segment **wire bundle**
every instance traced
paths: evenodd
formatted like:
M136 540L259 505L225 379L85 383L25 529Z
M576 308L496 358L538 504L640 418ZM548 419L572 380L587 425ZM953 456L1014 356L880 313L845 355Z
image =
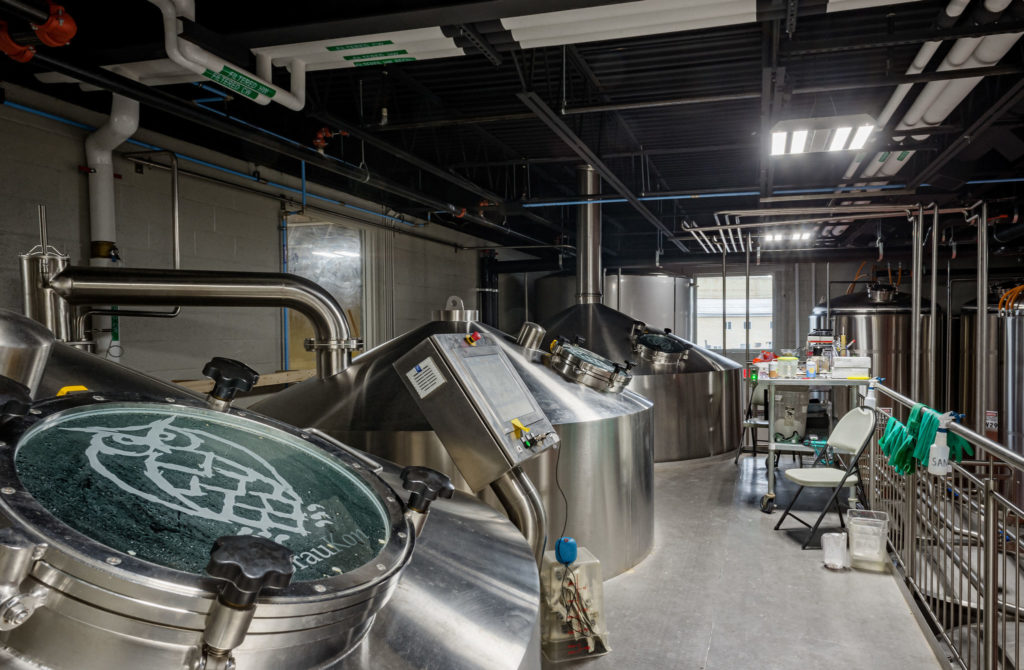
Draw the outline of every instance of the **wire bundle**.
M560 602L566 613L566 623L575 638L592 638L595 625L582 601L578 586L578 575L568 564L564 570L561 587ZM573 579L567 579L571 575Z

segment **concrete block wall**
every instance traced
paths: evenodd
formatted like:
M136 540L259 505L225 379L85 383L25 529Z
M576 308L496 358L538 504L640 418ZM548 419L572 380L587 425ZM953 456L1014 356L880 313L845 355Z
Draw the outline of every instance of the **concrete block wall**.
M70 254L73 264L88 264L89 218L87 177L77 169L85 163L84 141L89 131L0 105L0 232L0 309L22 310L17 256L38 243L36 204L47 205L50 244ZM185 307L176 319L122 319L123 350L122 363L165 379L200 378L203 363L214 355L234 356L265 374L281 368L281 311L274 308L223 308ZM280 270L281 196L297 197L270 185L258 185L264 196L184 176L180 183L182 268L275 272ZM397 235L394 243L395 277L393 292L396 335L420 324L452 294L463 296L468 307L476 307L476 254L472 251L455 251L452 247ZM133 164L116 154L136 149L127 143L115 151L117 240L126 267L171 268L170 173L148 168L138 175ZM255 166L177 139L145 131L145 107L136 139L249 174ZM12 85L6 89L8 100L94 126L102 125L106 117ZM467 246L481 245L481 240L430 224L420 232ZM364 207L380 207L331 188L311 183L309 191ZM297 189L297 179L260 166L263 178ZM249 186L254 183L212 172L185 160L181 167Z
M458 250L408 236L399 235L394 242L395 283L394 288L394 326L396 335L418 327L430 319L432 312L443 307L448 296L456 295L462 298L467 308L474 309L478 306L476 289L478 269L477 252L472 250ZM480 240L450 231L433 230L430 235L468 246L480 245Z

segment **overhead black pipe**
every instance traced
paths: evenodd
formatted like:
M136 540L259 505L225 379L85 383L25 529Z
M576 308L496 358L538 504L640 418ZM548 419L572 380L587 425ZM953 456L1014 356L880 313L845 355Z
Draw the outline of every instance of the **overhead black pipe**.
M0 9L5 10L26 21L40 25L46 22L49 18L49 14L44 3L33 2L22 0L0 0Z
M498 307L499 297L497 263L497 252L493 250L483 250L479 252L478 273L478 303L481 321L486 324L498 328Z
M521 261L504 261L495 263L495 272L498 274L505 274L531 272L555 272L566 269L557 257L556 258Z
M380 190L426 206L435 211L442 211L458 216L461 220L504 232L515 237L537 243L541 241L524 234L513 231L479 216L466 212L464 208L432 198L387 179L372 175L368 170L352 167L330 159L313 150L245 128L205 113L174 96L144 85L108 70L71 64L40 50L33 58L33 62L82 82L120 94L183 119L292 158L329 172L340 175Z

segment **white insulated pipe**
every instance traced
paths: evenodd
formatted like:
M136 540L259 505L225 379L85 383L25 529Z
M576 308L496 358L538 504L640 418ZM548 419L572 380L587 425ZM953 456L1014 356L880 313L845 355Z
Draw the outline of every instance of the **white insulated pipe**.
M137 131L139 123L139 102L115 93L112 98L111 113L106 123L86 138L85 143L86 161L90 170L88 179L91 240L95 242L108 242L112 244L116 241L114 176L113 171L113 149L120 145ZM99 260L94 255L93 261Z
M258 61L259 76L228 62L192 43L179 37L180 29L178 16L194 21L195 13L195 0L148 0L160 9L162 15L165 51L172 62L191 72L219 83L215 77L224 74L225 68L235 73L241 79L232 79L243 89L256 97L245 95L258 104L266 105L274 101L293 111L299 111L305 107L305 63L294 59L289 65L291 73L291 92L279 89L271 80L269 57L265 63ZM211 78L207 72L216 76Z
M928 82L897 126L895 130L909 130L939 126L981 81L983 76ZM994 66L1003 58L1024 33L1012 33L973 38L962 38L957 41L937 68L937 72ZM911 149L901 151L895 151L886 156L878 154L873 162L865 169L863 176L894 177L916 152ZM984 9L993 14L999 14L1007 8L1013 0L985 0ZM917 141L927 139L927 135L911 135ZM901 141L903 137L895 137L896 141Z
M85 141L86 162L90 169L88 177L90 220L90 266L109 266L113 264L112 254L116 241L116 228L115 195L113 165L113 150L127 140L139 129L139 102L115 93L112 96L111 111L106 123L87 137ZM108 317L95 316L94 331L111 331L96 335L96 350L116 362L120 359L120 337L113 338L112 320Z
M899 84L895 90L876 120L876 127L885 127L912 88L914 84ZM924 71L941 44L941 41L931 41L923 44L911 64L906 71L907 75L919 74ZM945 17L950 20L959 17L966 9L971 0L950 0L944 11ZM885 162L882 158L883 154L879 151L868 164L862 174L865 178L876 175ZM853 179L865 158L864 153L856 155L843 177L844 180Z

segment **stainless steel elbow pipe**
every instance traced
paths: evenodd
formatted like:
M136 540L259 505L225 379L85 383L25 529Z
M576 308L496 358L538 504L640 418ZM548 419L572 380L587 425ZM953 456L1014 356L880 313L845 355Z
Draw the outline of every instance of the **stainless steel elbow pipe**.
M242 306L284 307L296 310L308 317L314 326L315 338L306 348L315 352L318 375L322 378L328 378L345 370L349 364L352 351L362 344L353 337L343 309L325 289L313 282L291 274L208 271L159 270L88 267L68 267L49 281L49 288L70 304Z
M518 528L533 550L538 565L541 561L547 544L547 516L539 493L529 478L519 467L515 467L490 484L491 488L508 514L509 520Z

